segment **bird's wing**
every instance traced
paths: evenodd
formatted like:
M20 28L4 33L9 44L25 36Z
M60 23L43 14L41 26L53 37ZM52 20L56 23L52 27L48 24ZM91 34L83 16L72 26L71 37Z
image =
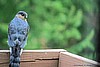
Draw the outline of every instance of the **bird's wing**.
M9 24L8 31L8 35L15 34L16 32L16 28L14 23L13 22Z
M8 28L8 45L10 46L14 46L14 44L12 39L12 35L15 34L16 34L16 27L14 22L16 21L12 20L9 25Z
M27 24L23 24L25 25L23 27L20 35L22 36L21 39L23 39L22 42L21 46L19 47L24 48L25 46L27 41L28 33L30 28L27 22L23 22Z

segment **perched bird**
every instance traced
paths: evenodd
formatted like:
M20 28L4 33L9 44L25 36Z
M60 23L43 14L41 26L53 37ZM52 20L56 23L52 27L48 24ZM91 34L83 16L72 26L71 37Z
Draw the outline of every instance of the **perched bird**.
M15 16L13 19L10 23L8 27L8 43L10 50L10 62L9 67L19 67L20 63L20 57L22 53L22 51L26 44L28 35L29 29L30 28L27 21L27 16L28 16L26 12L22 11L19 11Z

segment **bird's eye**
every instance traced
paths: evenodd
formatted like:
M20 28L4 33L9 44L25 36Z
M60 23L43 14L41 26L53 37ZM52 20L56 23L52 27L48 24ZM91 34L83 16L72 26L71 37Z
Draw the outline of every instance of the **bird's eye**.
M17 13L21 15L21 16L25 16L25 14L23 13Z
M22 14L20 15L24 16L26 15Z

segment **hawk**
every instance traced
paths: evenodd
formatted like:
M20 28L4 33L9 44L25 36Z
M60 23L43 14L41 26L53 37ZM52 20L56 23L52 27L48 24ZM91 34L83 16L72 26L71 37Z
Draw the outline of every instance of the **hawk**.
M10 62L9 67L19 67L20 63L20 57L22 53L24 47L25 47L27 40L29 29L30 28L28 23L27 20L27 16L28 16L26 12L24 11L19 11L15 16L11 22L10 23L8 27L8 43L10 50Z

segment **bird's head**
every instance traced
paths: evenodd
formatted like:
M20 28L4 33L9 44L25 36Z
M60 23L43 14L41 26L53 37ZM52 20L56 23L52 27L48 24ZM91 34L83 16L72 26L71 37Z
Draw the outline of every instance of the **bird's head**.
M28 16L28 14L24 11L19 11L17 14L18 17L24 20L26 20Z

